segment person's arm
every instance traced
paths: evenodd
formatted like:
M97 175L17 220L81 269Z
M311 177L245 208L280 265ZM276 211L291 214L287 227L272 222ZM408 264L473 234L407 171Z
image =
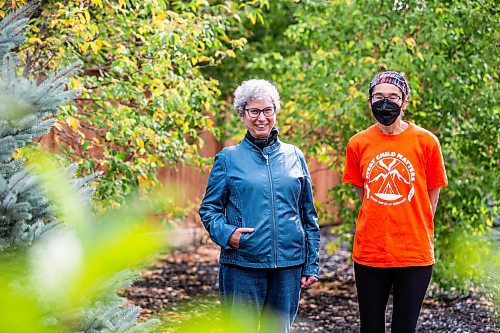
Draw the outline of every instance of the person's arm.
M211 239L217 244L222 247L226 247L230 238L238 227L226 223L225 209L229 193L226 180L226 168L225 157L221 151L215 158L214 164L209 177L205 195L203 199L199 210L199 214L204 226L209 233Z
M434 217L436 211L438 202L439 200L440 188L436 188L434 189L428 189L428 193L430 201L432 213Z
M346 160L343 175L341 181L349 184L353 185L357 195L361 201L363 201L364 195L364 188L363 186L364 182L362 177L360 165L357 150L358 151L356 143L351 139L348 144L346 148Z
M364 188L362 186L354 185L353 185L358 197L361 201L363 201L364 193Z
M431 135L429 143L432 146L429 148L430 152L427 156L426 172L427 188L428 194L430 201L430 206L433 216L435 215L439 199L440 189L448 184L445 167L440 145L438 139L433 135Z
M300 201L300 207L301 219L306 238L306 259L302 274L301 283L301 287L308 287L318 281L319 277L319 263L320 233L317 212L314 205L312 190L311 178L302 152L297 151L300 162L301 162L304 175L304 179Z

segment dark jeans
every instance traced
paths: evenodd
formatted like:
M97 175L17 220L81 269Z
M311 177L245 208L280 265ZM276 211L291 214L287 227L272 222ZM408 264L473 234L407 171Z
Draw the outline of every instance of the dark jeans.
M393 293L393 311L391 327L391 333L413 333L415 330L421 306L429 284L433 268L433 266L419 266L396 268L379 268L366 266L354 263L355 277L358 299L361 323L361 333L385 333L385 320L386 308L390 292L392 287Z
M290 333L290 328L297 314L300 296L300 283L302 266L272 269L255 269L223 264L220 268L219 285L222 306L233 315L244 310L245 318L250 318L255 328L255 332Z

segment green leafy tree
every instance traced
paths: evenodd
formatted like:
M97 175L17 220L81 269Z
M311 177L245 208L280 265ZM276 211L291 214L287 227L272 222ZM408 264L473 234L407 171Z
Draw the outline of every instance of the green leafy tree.
M157 184L158 170L164 166L172 166L179 162L201 165L203 161L197 152L202 143L199 134L206 131L218 136L218 132L210 115L217 114L220 104L218 82L203 75L201 69L219 65L224 58L232 58L246 43L240 23L243 19L252 22L262 19L259 13L268 1L192 1L130 0L124 1L92 0L88 1L45 1L29 34L31 43L21 49L21 54L35 74L46 68L55 68L71 59L80 59L83 64L83 75L70 81L70 86L82 90L77 103L66 107L61 118L57 138L67 156L77 161L84 175L99 169L105 173L98 182L96 196L102 205L115 205L123 202L126 195L137 189L146 192Z
M121 227L117 227L117 221L107 216L114 235L93 223L85 223L92 218L85 206L92 191L89 185L96 175L64 181L68 172L53 170L47 158L33 154L35 163L28 168L23 157L16 157L17 149L34 145L33 140L49 132L55 121L54 117L60 106L75 97L77 90L64 90L67 80L76 72L78 65L71 65L46 77L39 85L32 79L19 75L19 59L12 50L22 44L25 39L23 31L30 17L38 8L39 1L31 1L21 8L8 14L0 23L0 123L0 255L1 263L0 280L4 289L0 295L1 312L8 315L0 321L0 332L34 332L54 331L57 327L74 332L151 332L154 328L156 321L140 323L136 320L140 313L140 308L126 305L125 300L117 295L117 289L130 285L137 275L124 270L158 250L161 243L156 239L146 234L151 228L135 227L129 222L138 216L131 210L126 218L120 218Z
M19 60L15 53L9 52L13 48L18 46L25 40L22 32L31 14L36 10L38 3L32 1L21 10L11 13L0 22L0 97L2 101L2 111L0 123L0 166L1 178L0 185L2 216L0 243L3 250L7 250L17 245L30 245L45 233L57 225L57 221L53 214L53 210L44 193L38 188L36 180L24 166L24 158L14 158L16 150L26 145L31 145L33 140L49 132L55 121L52 116L57 112L59 105L73 99L77 91L62 91L68 77L74 74L76 69L75 65L69 67L48 77L39 86L33 81L17 74ZM82 190L88 193L87 184L91 178L79 180ZM18 109L22 109L22 113L16 113Z

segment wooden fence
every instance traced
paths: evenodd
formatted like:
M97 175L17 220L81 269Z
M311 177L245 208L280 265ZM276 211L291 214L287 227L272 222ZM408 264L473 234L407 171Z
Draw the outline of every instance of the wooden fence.
M185 189L188 198L194 201L198 201L203 197L208 178L208 171L204 173L187 166L178 165L173 168L165 168L161 170L159 177L162 182L168 183L170 182L178 184ZM310 171L313 184L314 197L316 201L324 205L328 211L333 211L333 207L328 207L327 203L328 199L328 190L335 186L340 179L339 175L328 169L326 165L320 163L313 159L308 159L307 163ZM213 137L206 135L203 138L205 142L205 146L200 151L201 156L206 157L213 157L219 150L217 143ZM228 143L225 146L232 144Z

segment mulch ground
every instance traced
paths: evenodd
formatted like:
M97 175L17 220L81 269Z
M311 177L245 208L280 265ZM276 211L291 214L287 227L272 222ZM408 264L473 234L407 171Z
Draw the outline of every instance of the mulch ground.
M175 327L187 319L202 317L207 313L216 311L218 303L217 285L218 281L218 265L217 261L219 249L216 245L210 243L186 248L162 256L125 294L131 302L143 308L142 319L154 317L160 318L164 324L163 332L175 332ZM353 271L349 252L340 250L331 256L322 250L321 257L322 269L320 281L311 288L303 291L297 320L294 325L293 333L318 332L359 332L359 324ZM500 329L492 318L492 304L475 293L467 296L438 289L435 285L431 285L419 318L418 332L499 333ZM387 317L389 323L392 309L389 304Z

